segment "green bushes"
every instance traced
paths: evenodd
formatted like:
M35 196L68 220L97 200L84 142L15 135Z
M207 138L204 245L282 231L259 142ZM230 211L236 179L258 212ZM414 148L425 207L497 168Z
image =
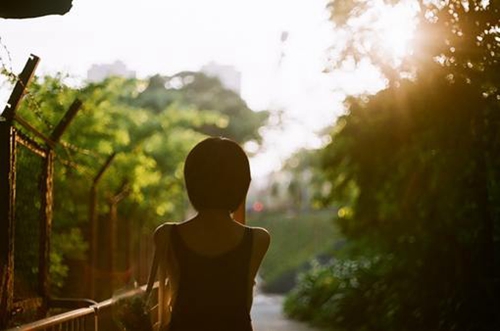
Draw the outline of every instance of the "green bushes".
M490 287L489 297L484 295L486 291L478 280L453 279L450 272L446 270L450 263L445 263L440 277L432 273L434 277L429 277L428 265L420 265L409 266L402 263L393 255L383 256L379 255L371 258L360 258L356 260L334 260L328 265L315 264L313 268L300 275L298 284L287 296L284 306L285 313L290 317L332 330L382 330L386 331L407 330L484 330L491 326L493 291Z
M368 312L376 307L370 307L367 300L359 300L359 302L348 299L352 297L362 299L364 295L358 296L355 292L364 291L367 284L365 278L373 274L371 269L375 268L377 260L362 259L358 260L336 260L326 265L313 264L311 270L300 275L298 286L294 288L286 298L284 308L287 315L300 320L310 321L314 324L322 327L333 326L347 326L359 328L367 323L361 316L368 316Z

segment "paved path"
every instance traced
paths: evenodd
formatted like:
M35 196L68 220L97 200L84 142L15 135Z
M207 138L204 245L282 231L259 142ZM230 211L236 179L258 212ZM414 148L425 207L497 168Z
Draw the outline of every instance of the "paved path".
M283 314L282 309L283 296L270 296L261 294L257 294L254 298L252 310L252 323L255 331L321 331L311 327L306 324L287 319Z

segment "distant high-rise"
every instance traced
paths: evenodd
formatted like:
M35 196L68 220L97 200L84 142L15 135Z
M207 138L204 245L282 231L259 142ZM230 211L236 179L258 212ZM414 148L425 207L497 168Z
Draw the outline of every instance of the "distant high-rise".
M87 79L92 82L98 82L103 80L111 76L115 76L127 78L135 78L136 72L128 69L125 64L121 61L118 60L111 64L96 64L92 65L90 69L87 72Z
M201 72L205 73L207 76L216 77L220 80L223 86L228 89L232 90L238 94L240 94L241 86L241 73L232 66L230 65L221 65L214 62L210 62L209 64L205 65L201 68Z

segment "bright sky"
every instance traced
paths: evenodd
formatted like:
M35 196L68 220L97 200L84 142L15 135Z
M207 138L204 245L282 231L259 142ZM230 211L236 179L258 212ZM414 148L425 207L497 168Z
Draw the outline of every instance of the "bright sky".
M326 62L326 50L340 37L334 32L325 9L325 0L148 0L73 0L73 9L66 15L23 20L0 20L0 37L9 54L4 49L0 50L3 62L12 65L14 72L20 72L30 52L42 58L36 73L41 74L62 71L83 79L91 65L109 63L120 60L141 77L157 74L172 74L182 70L195 70L212 61L219 64L232 65L242 72L242 96L252 109L284 110L284 131L273 129L264 130L265 140L263 152L253 160L253 173L258 177L278 168L281 161L299 146L318 147L323 142L315 133L327 125L332 124L336 116L341 113L344 94L339 90L357 93L368 90L376 91L384 85L376 71L368 65L361 73L345 72L335 76L323 74ZM284 31L288 31L288 39L282 43L281 36Z

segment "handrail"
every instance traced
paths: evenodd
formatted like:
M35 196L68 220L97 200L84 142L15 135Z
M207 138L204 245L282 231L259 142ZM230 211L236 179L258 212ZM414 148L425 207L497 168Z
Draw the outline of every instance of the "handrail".
M98 304L87 308L81 308L53 316L40 320L9 329L4 331L26 331L31 330L42 329L50 327L72 320L83 317L94 315L95 321L95 330L97 330L97 315L99 306Z
M52 299L51 301L56 304L66 302L75 305L89 304L89 307L75 309L64 313L59 314L19 326L7 329L2 331L30 331L46 329L67 322L81 318L93 316L94 318L94 330L98 331L98 323L99 311L101 311L111 307L113 303L113 298L98 302L88 299ZM118 297L125 298L146 290L146 285L141 286L123 293ZM159 283L155 281L154 288L158 287Z
M82 298L50 298L48 302L48 306L51 308L60 308L73 309L86 308L90 307L94 305L98 305L99 304L95 301L90 299Z

